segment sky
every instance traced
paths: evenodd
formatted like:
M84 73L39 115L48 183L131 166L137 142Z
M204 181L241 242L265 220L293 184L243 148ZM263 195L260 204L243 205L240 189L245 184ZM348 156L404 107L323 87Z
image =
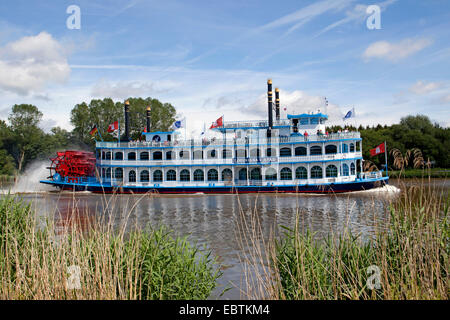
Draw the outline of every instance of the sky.
M70 111L77 103L108 97L120 102L129 97L152 97L174 105L180 118L186 117L188 133L196 134L202 131L203 123L210 124L223 114L225 121L267 119L267 79L272 79L274 86L280 88L282 115L319 111L329 113L329 124L343 124L342 116L354 106L357 115L347 123L369 125L398 123L405 115L423 114L444 127L450 125L450 0L396 0L374 1L358 0L276 1L254 0L239 1L189 0L115 0L91 1L38 0L1 0L0 7L0 118L6 120L13 104L29 103L36 105L45 114L41 125L46 132L55 125L71 130ZM373 11L367 9L370 5L380 9L379 19ZM80 15L75 17L71 6L78 6Z

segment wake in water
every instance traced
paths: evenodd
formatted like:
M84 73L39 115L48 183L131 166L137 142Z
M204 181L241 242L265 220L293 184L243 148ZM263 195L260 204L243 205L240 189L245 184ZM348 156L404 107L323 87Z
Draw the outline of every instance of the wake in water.
M47 178L49 174L49 170L47 169L48 161L35 161L28 166L24 173L20 175L14 183L8 187L4 187L0 190L0 194L5 194L12 193L10 194L21 193L41 193L56 190L50 186L39 183L39 181Z
M400 192L401 190L401 189L395 186L391 185L385 185L385 186L368 190L360 191L354 191L353 193L357 192L359 193L363 192L364 193L390 193L394 194Z

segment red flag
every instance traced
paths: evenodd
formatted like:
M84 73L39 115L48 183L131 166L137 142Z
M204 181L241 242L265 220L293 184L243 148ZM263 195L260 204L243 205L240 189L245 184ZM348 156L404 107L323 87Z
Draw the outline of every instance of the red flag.
M115 123L110 124L107 130L110 133L115 132L113 131L118 130L118 121L113 122Z
M383 143L381 144L375 148L370 150L370 155L373 156L380 154L385 152L385 144Z
M223 125L223 116L222 116L213 123L210 128L211 129L219 127L222 127Z

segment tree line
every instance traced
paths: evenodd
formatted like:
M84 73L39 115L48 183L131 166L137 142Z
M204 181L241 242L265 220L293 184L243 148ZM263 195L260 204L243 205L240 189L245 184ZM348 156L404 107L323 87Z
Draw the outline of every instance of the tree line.
M111 141L118 140L116 135L107 132L108 125L119 120L122 134L125 128L124 121L123 102L115 102L109 98L95 99L75 105L71 112L70 121L73 127L72 131L54 126L49 133L45 133L40 127L43 115L37 106L27 104L13 105L7 121L0 120L0 175L14 175L23 171L29 163L35 160L47 159L57 151L69 148L76 149L95 150L95 140ZM134 140L139 138L145 127L146 121L145 115L147 106L151 106L151 130L167 131L175 120L176 110L170 103L165 103L150 98L129 98L130 106L130 138ZM89 132L96 126L99 132L94 138Z

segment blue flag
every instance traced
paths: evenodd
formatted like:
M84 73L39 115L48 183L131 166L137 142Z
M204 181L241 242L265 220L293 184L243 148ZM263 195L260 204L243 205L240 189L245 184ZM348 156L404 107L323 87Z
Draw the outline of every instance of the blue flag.
M347 112L347 113L343 119L345 122L345 120L350 118L355 117L355 111L353 107L351 110Z

